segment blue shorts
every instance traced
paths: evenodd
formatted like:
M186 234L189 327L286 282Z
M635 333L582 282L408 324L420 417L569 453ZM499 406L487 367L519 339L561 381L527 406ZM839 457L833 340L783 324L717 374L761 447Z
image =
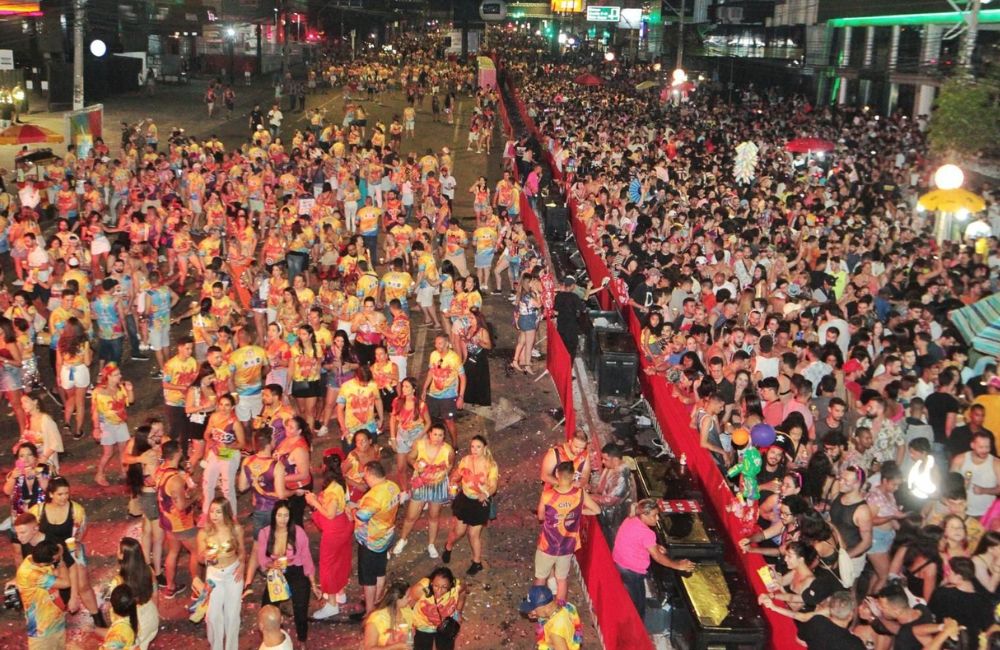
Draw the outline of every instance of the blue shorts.
M878 528L873 528L872 533L872 544L868 552L870 554L887 554L891 549L894 539L896 535L896 531L891 529L886 530Z
M538 318L537 314L529 314L525 315L519 315L517 321L517 329L520 331L533 331L537 328L538 322Z
M484 252L476 252L474 259L474 266L477 268L491 268L495 252L494 248Z

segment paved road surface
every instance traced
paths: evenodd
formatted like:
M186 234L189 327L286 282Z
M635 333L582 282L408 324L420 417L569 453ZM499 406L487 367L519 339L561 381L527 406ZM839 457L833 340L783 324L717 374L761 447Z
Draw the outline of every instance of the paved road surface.
M523 419L497 432L493 419L466 411L459 422L463 450L472 434L485 433L500 465L499 517L484 534L486 570L468 581L472 589L458 646L472 648L534 648L534 626L517 615L516 607L531 581L534 546L538 530L533 511L538 495L537 471L543 450L560 438L545 410L558 405L558 398L548 377L536 383L523 376L507 378L503 370L514 344L510 304L501 296L484 297L487 317L496 324L501 337L491 363L494 400L505 399L523 414ZM120 474L111 476L118 484L107 489L94 485L92 478L98 451L90 436L79 442L66 440L67 454L61 466L73 486L73 498L85 504L91 524L86 541L92 558L92 579L95 585L105 584L111 574L118 539L126 535L138 536L138 523L125 517L126 497ZM218 134L232 147L246 134L245 118L240 115L207 122L197 83L187 88L159 88L156 98L134 96L108 102L106 125L153 116L163 131L177 124L198 135ZM458 188L456 211L469 231L473 227L471 199L466 190L479 175L486 174L493 185L499 176L499 152L488 158L465 151L464 119L470 110L469 98L459 103L460 119L456 126L432 123L428 109L418 114L416 139L404 141L404 152L449 146L453 151ZM173 601L159 600L163 625L153 648L207 648L204 625L190 624L181 608L188 603L186 594ZM162 400L159 383L149 378L150 363L125 362L123 375L137 386L137 404L130 409L130 422L137 423L161 410ZM427 574L437 563L426 556L426 518L417 527L403 556L390 562L390 574L413 581ZM341 620L310 624L310 648L360 648L360 626ZM421 380L428 355L433 346L433 330L422 327L419 315L413 324L416 351L409 364ZM255 596L245 602L240 648L257 648L260 640L253 623L264 583L258 578ZM12 641L23 635L23 621L7 610L0 613L0 648L22 647ZM99 642L85 631L91 628L88 614L71 618L70 648L95 648ZM394 113L402 113L403 101L399 93L389 93L380 105L367 105L371 124L378 119L388 122ZM330 119L342 119L341 94L328 92L308 97L308 107L327 107ZM5 410L0 417L0 439L7 450L16 438L16 426ZM452 566L461 578L471 559L465 542L454 551ZM0 564L4 577L13 575L9 544L0 546ZM319 439L313 454L313 466L319 469L323 450L334 443L330 437ZM360 590L355 583L347 590L352 604L360 601ZM6 450L0 457L0 469L13 466L12 456ZM245 89L239 88L238 112L247 110ZM270 90L262 86L248 90L251 96L267 97ZM571 586L571 601L580 604L579 584ZM314 525L308 525L317 552L319 537ZM286 123L290 128L299 123L300 114L292 114ZM180 558L179 573L186 582L186 559ZM589 644L595 644L596 631L590 628L585 635ZM249 512L249 498L240 499L244 516ZM175 328L174 340L190 325L185 323ZM44 407L61 421L53 404L47 401ZM437 545L442 548L447 526L442 526Z

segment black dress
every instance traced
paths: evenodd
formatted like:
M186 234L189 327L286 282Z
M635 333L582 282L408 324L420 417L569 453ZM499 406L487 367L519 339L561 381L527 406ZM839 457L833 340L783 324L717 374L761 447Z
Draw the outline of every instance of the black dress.
M490 406L492 402L488 351L470 342L466 360L464 364L464 370L466 377L466 384L463 397L465 403L486 406Z

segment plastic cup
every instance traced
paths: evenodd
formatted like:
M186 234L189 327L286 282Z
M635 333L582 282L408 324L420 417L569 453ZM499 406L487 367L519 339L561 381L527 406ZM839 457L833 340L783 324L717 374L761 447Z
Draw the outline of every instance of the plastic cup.
M77 546L77 542L75 537L68 537L65 541L66 548L71 552L75 552Z

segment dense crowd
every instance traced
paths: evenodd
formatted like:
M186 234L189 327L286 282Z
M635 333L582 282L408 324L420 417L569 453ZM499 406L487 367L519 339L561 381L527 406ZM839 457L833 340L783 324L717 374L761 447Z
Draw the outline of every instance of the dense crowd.
M406 151L426 95L432 98L432 119L453 122L457 94L465 96L470 150L489 152L499 96L494 88L475 89L474 68L437 57L410 38L393 51L346 62L326 59L294 87L297 94L322 79L344 90L344 121L338 124L322 111L309 111L309 125L283 142L282 104L251 110L247 141L229 150L215 137L202 142L177 129L163 142L153 119L126 129L117 152L99 139L86 155L72 149L33 178L20 162L18 195L0 224L9 258L0 323L0 390L17 420L16 467L6 475L17 574L7 585L23 606L28 644L33 649L65 647L68 612L89 611L105 648L148 647L160 629L157 602L191 591L191 621L205 621L211 648L237 648L243 600L261 597L258 624L265 648L306 648L310 622L347 613L364 624L363 648L452 648L469 591L448 566L462 538L470 540L470 577L484 570L483 528L494 517L499 468L483 435L462 441L454 418L466 404L491 404L488 354L495 341L482 310L484 297L508 287L523 332L516 369L531 372L540 303L539 258L517 219L520 189L507 174L492 187L481 177L471 188L476 228L467 233L452 212L457 186L450 149ZM118 546L119 567L110 585L96 584L88 563L88 517L59 468L64 438L90 436L101 446L94 481L115 499L127 485L129 514L142 522L140 539L125 537ZM545 586L546 572L530 596L541 639L558 635L579 646L580 618L565 599L565 570L579 531L559 529L546 538L558 546L560 600ZM386 579L389 557L402 553L425 511L429 522L426 552L441 565L413 584ZM122 364L149 364L151 379L162 381L163 414L136 421L137 387L122 378ZM363 106L392 87L405 92L406 108L391 124L369 123ZM413 327L428 327L434 343L426 368L410 362ZM557 503L545 526L557 528L567 511L578 518L583 494L578 486L568 488L578 503ZM364 607L346 605L353 557ZM226 97L233 89L215 85L204 97L211 117L218 90ZM324 448L322 477L310 468L311 451ZM292 612L294 632L283 629L280 603ZM250 515L241 517L240 492L250 492ZM42 407L48 397L60 407L56 417ZM319 530L318 557L310 550Z
M538 129L543 162L533 155L528 134L506 152L513 162L538 175L547 161L563 176L548 198L566 193L588 236L577 244L597 250L614 276L610 289L635 312L643 326L640 345L649 373L662 376L689 413L702 445L724 473L744 458L752 431L761 431L757 528L741 544L741 552L764 554L774 570L773 589L760 603L797 620L800 638L811 648L929 648L952 642L975 648L981 633L992 630L1000 570L1000 458L1000 379L995 358L972 352L949 320L949 313L998 290L997 234L935 242L932 215L916 209L916 198L928 189L935 162L928 157L923 121L846 106L812 106L806 99L752 86L738 89L729 103L707 83L693 93L675 92L651 66L622 67L600 61L536 58L534 44L505 48L506 66ZM650 557L619 552L646 527L621 526L615 539L615 561L640 613L645 609L645 575ZM784 144L795 137L820 137L837 144L826 157L792 155ZM736 147L749 140L759 148L751 178L736 181ZM606 80L598 88L573 82L587 67ZM988 212L973 219L997 221L997 207L988 196ZM660 80L655 89L640 93L635 86L646 79ZM655 535L642 541L656 561Z

